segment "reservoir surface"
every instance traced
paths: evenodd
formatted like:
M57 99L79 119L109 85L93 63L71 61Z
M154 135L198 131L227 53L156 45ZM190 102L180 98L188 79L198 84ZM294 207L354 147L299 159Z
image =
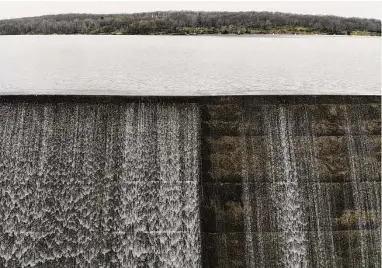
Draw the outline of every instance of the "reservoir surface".
M381 81L380 77L381 69L381 39L377 37L325 36L80 36L55 36L0 36L0 95L38 94L67 95L145 95L169 96L232 95L315 95L319 94L334 95L380 95Z

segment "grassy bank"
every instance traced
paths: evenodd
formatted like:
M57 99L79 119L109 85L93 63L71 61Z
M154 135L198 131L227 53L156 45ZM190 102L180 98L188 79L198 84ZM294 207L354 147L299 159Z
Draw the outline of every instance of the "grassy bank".
M172 31L160 31L149 33L149 35L263 35L270 35L274 34L279 35L340 35L363 36L381 36L380 33L364 31L357 31L327 32L323 31L311 30L305 27L278 27L267 29L263 29L249 28L233 30L231 29L226 29L229 27L215 28L191 27L181 27L176 29ZM89 34L94 35L124 35L124 33L118 30L114 31L110 33L102 29L99 29L89 32Z

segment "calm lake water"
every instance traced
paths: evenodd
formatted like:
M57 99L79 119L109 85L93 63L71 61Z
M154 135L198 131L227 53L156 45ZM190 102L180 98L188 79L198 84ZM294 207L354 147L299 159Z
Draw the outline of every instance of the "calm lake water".
M381 37L300 36L0 36L0 94L36 94L117 95L218 95L237 94L241 95L304 94L345 94L380 95L381 83Z

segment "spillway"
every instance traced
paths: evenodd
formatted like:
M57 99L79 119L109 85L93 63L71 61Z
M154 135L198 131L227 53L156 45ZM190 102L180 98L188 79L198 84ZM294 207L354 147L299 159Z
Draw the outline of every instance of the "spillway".
M200 237L198 200L199 160L198 134L199 130L199 108L193 104L170 104L143 102L115 104L59 103L21 103L0 104L0 175L1 181L0 206L0 267L183 267L187 268L200 267Z
M240 267L253 268L286 267L294 268L313 267L377 267L381 265L380 245L381 241L380 226L381 195L380 176L380 98L300 97L291 98L249 97L237 98L229 97L209 102L205 105L203 119L203 148L209 153L203 160L203 183L202 228L206 246L203 251L205 267Z
M244 268L360 268L376 268L381 266L381 116L380 97L298 96L244 96L177 98L35 96L23 97L0 97L0 267L77 267Z

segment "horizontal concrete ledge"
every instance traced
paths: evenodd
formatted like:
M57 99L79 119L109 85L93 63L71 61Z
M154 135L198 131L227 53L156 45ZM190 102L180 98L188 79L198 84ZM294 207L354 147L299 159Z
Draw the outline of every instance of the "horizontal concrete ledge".
M317 185L324 186L334 185L339 186L348 186L357 185L357 186L361 185L363 186L369 184L373 185L376 184L380 184L380 178L372 180L362 180L362 179L358 182L357 183L353 182L349 179L350 180L340 182L336 181L303 181L299 182L299 185L304 186L319 186ZM232 182L207 181L206 182L202 181L204 182L201 182L201 186L209 185L209 186L218 184L223 186L226 185L242 185L243 183L242 181ZM275 185L283 185L286 183L284 182L279 182L259 181L261 182L251 180L251 181L246 184L251 185L255 185L259 187L261 186L268 185L268 186Z
M205 131L207 132L207 134L203 133L203 140L205 144L205 145L212 146L209 144L211 144L210 140L215 140L220 138L229 137L237 138L238 137L250 137L263 138L268 137L263 133L252 133L248 131L246 132L241 133L237 133L237 135L233 135L236 133L232 133L231 135L217 133L217 134ZM331 134L326 133L320 134L322 133L313 133L312 135L308 135L299 133L295 133L293 137L310 138L323 138L327 137L328 138L335 137L337 138L346 137L347 133L329 133ZM357 133L351 135L354 137L375 137L380 136L380 131L374 131L367 132L361 133Z
M379 228L375 228L373 229L357 229L337 230L320 230L321 233L325 233L326 234L330 233L337 234L354 234L363 232L364 233L377 233L379 230ZM248 233L246 232L229 232L231 231L223 232L209 232L201 231L202 235L244 235ZM284 232L280 231L266 231L262 232L251 232L251 234L268 234L270 235L281 234ZM300 233L317 233L317 231L300 231Z
M81 85L80 87L66 88L26 88L22 89L18 88L0 88L0 95L72 95L103 96L165 96L186 96L190 97L209 96L213 97L226 96L235 96L239 95L244 96L255 96L274 95L272 96L287 95L291 96L300 95L340 95L344 96L351 95L365 95L372 96L381 95L377 85L373 88L343 88L339 87L332 89L327 89L323 88L319 89L313 87L290 89L287 88L275 89L276 84L269 87L264 86L260 89L253 88L249 89L247 85L238 85L233 88L227 88L225 85L220 88L210 86L207 80L206 84L198 89L194 87L189 88L186 92L179 90L180 87L184 87L184 84L172 85L166 89L162 89L158 91L158 86L154 87L150 85L139 88L126 86L125 88L119 88L118 82L112 89L110 85L100 88L90 88L85 85ZM199 79L199 76L193 79Z
M64 103L62 102L69 103L73 102L76 103L114 103L143 102L195 102L198 100L193 97L155 96L100 96L96 95L92 96L84 95L4 95L0 97L0 103L24 102L33 103Z
M91 231L93 230L88 230L89 233L97 234L97 235L101 234L114 235L160 235L177 234L188 235L192 235L199 234L193 230L189 229L191 230L177 231L109 231L101 231L97 230ZM4 231L2 235L14 236L15 235L23 235L27 236L50 234L58 234L54 231L16 231L8 232Z
M0 95L0 103L9 102L44 102L70 102L103 103L110 103L108 102L118 103L142 101L157 102L196 102L201 104L228 103L232 101L240 104L249 101L253 104L351 104L374 103L381 103L381 95L244 95L210 96L132 96L110 95L26 95Z

